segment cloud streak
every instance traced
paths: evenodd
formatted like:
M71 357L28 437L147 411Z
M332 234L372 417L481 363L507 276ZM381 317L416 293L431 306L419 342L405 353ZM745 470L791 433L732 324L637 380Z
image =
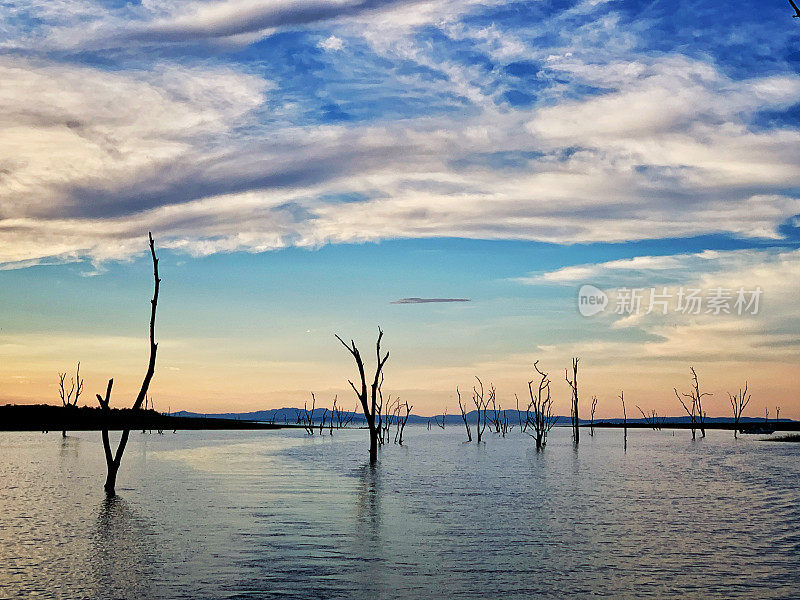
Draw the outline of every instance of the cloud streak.
M648 20L635 27L620 25L612 4L585 3L573 10L538 15L510 27L487 6L433 2L314 2L179 3L171 8L131 7L98 25L75 29L64 12L50 8L38 25L10 42L16 50L0 57L0 198L0 263L22 265L46 259L124 259L137 251L144 232L153 229L165 245L194 255L403 238L451 237L541 241L565 244L684 237L715 233L780 240L780 227L800 213L799 128L788 121L759 125L766 110L781 115L800 101L800 76L788 69L735 77L714 62L676 52L647 52ZM70 29L76 51L90 52L92 41L106 29L149 31L154 42L175 36L197 41L211 37L244 35L263 27L295 27L301 56L281 74L279 61L294 60L293 55L233 59L161 54L135 59L112 55L113 68L28 48L32 39L55 40ZM323 35L309 25L348 14L348 24L327 25ZM390 113L400 100L409 104L408 114ZM381 101L379 94L397 86L397 95ZM362 97L362 83L378 80ZM553 27L564 35L545 37ZM318 48L320 39L337 42Z
M465 298L429 298L409 297L407 298L402 298L391 302L391 304L414 304L437 303L458 303L469 302L472 300Z

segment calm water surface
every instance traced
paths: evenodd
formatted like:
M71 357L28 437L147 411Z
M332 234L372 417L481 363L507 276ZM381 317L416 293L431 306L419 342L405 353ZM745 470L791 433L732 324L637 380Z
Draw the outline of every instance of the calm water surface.
M375 469L366 465L366 431L346 431L310 438L297 431L132 434L118 481L118 498L108 502L103 495L104 462L99 432L77 433L62 441L60 434L0 433L0 598L444 598L709 598L800 598L800 445L733 439L730 432L709 431L707 439L691 442L689 432L632 430L624 453L620 430L599 430L593 438L584 432L579 450L572 447L569 429L555 429L545 452L537 455L528 436L490 437L485 445L463 444L463 430L450 426L444 431L411 426L405 447L386 446Z

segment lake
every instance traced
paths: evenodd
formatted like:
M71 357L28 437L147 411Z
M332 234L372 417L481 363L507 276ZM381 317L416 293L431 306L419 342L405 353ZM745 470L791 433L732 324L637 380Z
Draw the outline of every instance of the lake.
M409 425L404 446L385 446L374 469L367 465L367 432L353 430L309 437L299 431L132 433L117 483L118 498L106 501L103 490L105 467L99 431L68 435L0 432L0 598L370 598L703 598L798 598L800 582L800 444L762 442L749 435L735 441L730 431L708 431L708 437L693 442L688 431L629 430L627 451L623 451L621 430L582 431L580 448L574 449L568 428L553 429L545 452L537 453L529 436L514 431L504 439L487 433L486 444L465 444L463 428L433 429Z

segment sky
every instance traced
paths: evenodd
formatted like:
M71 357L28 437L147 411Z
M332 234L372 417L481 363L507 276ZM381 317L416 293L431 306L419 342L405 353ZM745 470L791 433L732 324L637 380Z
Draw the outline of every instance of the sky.
M346 379L356 376L353 360L333 335L352 338L371 360L379 325L390 353L384 390L413 404L415 414L456 413L456 387L468 396L476 376L495 385L502 407L525 406L534 361L550 373L556 411L568 415L570 392L562 374L573 356L580 357L579 389L584 415L596 394L598 418L620 416L620 391L628 403L671 416L683 413L673 390L688 391L690 365L697 369L710 417L730 414L729 395L748 383L753 398L745 414L800 418L800 324L800 27L787 2L633 1L272 0L97 2L89 0L24 0L0 4L0 402L58 402L58 374L81 364L87 405L113 376L112 406L131 405L146 368L151 271L146 232L153 231L163 279L156 330L160 353L151 392L157 409L229 412L302 405L314 391L320 403L356 403ZM588 293L602 309L588 316Z

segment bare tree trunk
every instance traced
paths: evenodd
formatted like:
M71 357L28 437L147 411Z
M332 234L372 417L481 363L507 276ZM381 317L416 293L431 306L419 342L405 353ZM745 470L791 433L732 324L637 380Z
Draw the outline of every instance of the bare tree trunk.
M732 408L734 420L734 435L735 439L738 439L738 432L740 419L745 408L751 399L751 395L748 392L748 384L746 381L744 388L740 389L738 393L734 395L728 394Z
M370 463L375 463L377 459L378 447L381 424L380 409L378 405L378 399L382 382L382 370L389 356L388 350L382 358L381 353L381 343L383 332L379 326L376 347L377 362L374 378L371 384L369 396L363 361L353 339L348 346L339 335L335 336L353 356L359 372L360 384L360 389L350 380L348 381L359 399L368 426L370 439L369 450Z
M624 398L624 392L623 390L619 396L622 403L623 412L623 416L624 446L624 450L628 449L627 448L627 418L625 405Z
M481 443L483 435L487 425L487 419L486 412L488 408L489 399L484 399L484 387L481 380L477 377L476 378L480 386L480 393L474 385L473 387L473 401L477 409L476 425L477 443ZM493 393L493 388L489 391Z
M702 436L705 437L705 429L704 425L706 414L702 407L702 397L712 395L709 393L700 393L699 387L698 378L694 367L690 367L691 376L691 384L690 393L680 394L675 387L674 390L676 396L687 413L690 417L692 425L692 440L696 439L696 434L695 425L699 424ZM691 400L691 411L681 397L682 396Z
M571 416L573 435L573 440L577 445L579 442L579 423L578 400L578 364L579 358L572 358L572 364L573 376L571 381L570 379L568 370L565 371L565 378L571 389L572 395L571 412Z
M533 365L540 378L536 393L533 392L532 381L528 382L530 402L526 410L526 423L531 425L534 433L528 434L534 437L537 451L543 450L546 445L547 434L554 425L557 417L552 414L552 401L550 391L550 381L548 375L538 368L538 360Z
M62 406L66 409L76 407L80 396L83 390L84 381L80 376L80 362L77 362L76 373L75 378L71 379L71 389L67 391L64 384L67 373L59 373L59 394L62 402ZM62 430L62 438L66 438L66 430Z
M153 236L149 233L149 246L153 264L154 280L154 293L151 303L151 313L149 330L150 354L147 370L141 387L133 406L133 410L139 410L144 402L155 370L157 347L154 336L157 305L160 285L160 280L158 272L158 260L155 254ZM107 466L107 476L104 488L107 496L114 496L117 475L130 432L128 429L123 430L116 452L112 454L108 429L104 428L101 432ZM107 417L110 412L110 397L114 379L110 379L107 388L105 398L97 394L96 396L100 405Z
M457 393L459 405L461 413L462 419L464 423L468 437L468 442L472 442L472 436L466 412L462 404L461 399L460 392L457 387Z

